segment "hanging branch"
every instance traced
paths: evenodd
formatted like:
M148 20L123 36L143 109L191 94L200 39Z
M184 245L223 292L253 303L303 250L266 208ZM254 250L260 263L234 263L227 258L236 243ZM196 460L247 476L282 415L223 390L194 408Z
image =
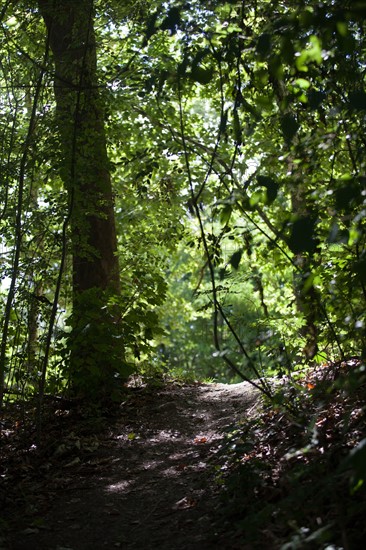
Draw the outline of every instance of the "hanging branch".
M183 113L180 81L179 79L178 84L179 112L181 140L182 142L192 202L199 225L202 241L207 259L207 264L209 269L212 293L213 298L214 316L213 328L214 330L214 344L216 349L222 356L227 365L243 380L249 383L270 398L272 393L266 381L260 375L249 355L236 333L224 312L221 305L218 300L214 269L208 244L201 214L198 205L198 199L213 169L221 134L220 129L218 134L207 172L198 194L195 194L191 173L188 150L186 140ZM231 333L239 344L242 353L249 361L249 365L259 380L259 384L247 377L227 355L228 354L222 352L218 329L218 320L220 314ZM222 99L221 104L221 120L224 115L223 110L223 91L221 86Z
M195 195L192 178L189 159L187 146L185 136L185 132L183 116L182 99L181 95L180 78L178 81L179 108L180 128L186 166L192 201L196 216L198 220L203 243L208 262L212 287L214 310L214 340L216 349L220 352L220 345L218 333L218 325L217 321L218 317L218 308L217 293L212 262L210 260L210 254L205 232L197 201L197 196ZM208 181L206 177L204 181Z
M229 176L234 186L242 193L243 191L243 186L237 179L233 171L233 163L231 160L230 165L219 155L217 149L214 155L214 149L194 138L190 136L185 136L185 146L188 151L195 152L208 166L208 170L216 174L224 186L227 192L231 195L232 191L224 180L224 175ZM299 271L299 268L293 260L279 243L278 239L285 240L282 234L272 223L257 203L254 207L255 211L270 230L275 236L275 238L271 237L263 228L259 226L242 206L239 201L236 201L236 206L241 213L272 245L278 249L281 253L294 268ZM174 142L183 147L182 137L180 133L178 134L166 119L164 123L160 120L154 119L148 112L134 104L133 109L148 119L155 126L161 128L168 129ZM222 175L214 165L220 165L224 171ZM200 151L200 150L210 156L210 160L207 160ZM252 181L255 173L248 178L247 185ZM163 118L164 114L159 105L159 111ZM244 185L244 192L246 187Z

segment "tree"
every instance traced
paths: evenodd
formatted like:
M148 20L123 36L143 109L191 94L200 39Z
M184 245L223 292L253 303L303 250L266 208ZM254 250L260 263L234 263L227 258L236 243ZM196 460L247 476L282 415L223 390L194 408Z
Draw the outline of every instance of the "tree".
M61 142L62 159L61 168L62 177L68 192L73 264L73 310L72 319L73 341L71 359L72 379L91 391L90 383L87 379L89 363L88 355L93 354L93 363L95 363L95 332L90 323L105 323L104 337L111 328L111 324L119 322L117 315L103 315L103 309L107 304L108 295L112 292L118 294L120 290L119 271L112 188L106 146L103 108L99 91L97 77L96 45L94 29L94 1L84 0L76 3L70 0L65 1L39 0L39 7L47 27L49 41L53 54L55 69L54 87L57 107L57 119ZM115 372L104 358L103 364L94 365L94 373L99 367L93 389L110 387ZM103 345L103 335L98 334L99 345Z
M9 54L11 71L1 70L12 98L17 96L18 125L24 135L28 126L31 138L24 166L23 197L31 196L31 187L39 189L36 206L17 200L15 170L19 154L7 123L1 126L9 156L5 163L8 180L2 230L8 247L17 249L16 261L7 259L5 274L13 273L12 291L8 295L2 353L24 358L21 341L33 342L32 357L37 357L34 322L37 308L32 308L23 281L38 278L34 257L47 240L47 253L42 255L42 275L49 274L34 293L38 304L44 296L54 304L51 315L42 304L38 341L47 340L59 379L85 394L90 387L110 393L118 374L124 379L132 364L138 371L160 360L151 354L162 343L179 360L177 335L185 333L192 305L200 310L193 327L213 323L217 356L247 376L258 377L258 364L266 372L306 360L303 351L315 360L359 352L365 345L363 306L365 296L363 187L364 183L364 140L359 122L364 116L364 67L360 59L365 47L361 5L305 0L292 7L284 2L190 2L137 4L97 1L38 1L39 11L22 3L7 5L1 48ZM191 302L181 317L182 327L169 336L172 315L163 299L178 287L173 275L191 281L178 300ZM69 253L73 256L71 334L56 325L60 338L53 345L55 312L61 303L69 317ZM34 97L34 117L28 121L20 89L31 81L29 95ZM174 250L182 239L180 268L174 272ZM196 250L185 272L184 260L188 244ZM53 217L52 231L46 230L43 218ZM23 317L32 320L32 335L28 335ZM47 86L52 77L57 109ZM201 354L211 354L212 334ZM38 16L43 13L48 38L44 47L45 30ZM13 43L22 43L22 56L17 55ZM182 341L189 355L191 346L184 335ZM167 329L162 336L159 315ZM49 327L46 339L40 325ZM61 193L60 174L67 194Z
M96 45L93 25L94 17L94 8L92 0L87 0L77 3L69 1L57 2L40 0L39 6L47 26L49 39L55 62L55 93L57 104L58 125L62 141L63 155L63 175L70 197L74 267L73 272L73 283L75 294L81 293L91 288L112 289L119 291L119 274L113 204L113 197L106 146L103 108L99 92L96 71Z

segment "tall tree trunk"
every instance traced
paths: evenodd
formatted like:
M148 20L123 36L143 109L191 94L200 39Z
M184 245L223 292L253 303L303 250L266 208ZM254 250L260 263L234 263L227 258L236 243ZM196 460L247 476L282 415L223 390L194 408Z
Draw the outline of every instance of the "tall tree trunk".
M55 64L55 92L64 159L62 174L69 192L72 211L73 278L75 292L81 292L94 287L119 290L119 276L112 189L107 156L103 114L96 74L96 47L93 23L94 17L93 0L39 0L39 5L47 27Z
M93 372L95 387L113 376L113 368L106 372L106 356L110 355L104 338L109 335L107 326L104 335L100 330L101 324L116 323L116 319L103 313L108 292L119 293L120 287L112 187L108 164L103 110L97 80L96 44L94 30L94 9L93 0L39 0L39 8L45 22L54 59L55 71L54 85L59 133L61 140L61 175L69 194L72 254L73 258L73 304L72 327L74 336L71 359L71 382L83 386L88 393L90 382L87 377ZM94 338L100 338L99 349L105 344L104 359L99 365L93 354L96 350ZM91 327L91 323L99 325L99 333L95 333L96 327ZM97 372L101 367L104 372Z

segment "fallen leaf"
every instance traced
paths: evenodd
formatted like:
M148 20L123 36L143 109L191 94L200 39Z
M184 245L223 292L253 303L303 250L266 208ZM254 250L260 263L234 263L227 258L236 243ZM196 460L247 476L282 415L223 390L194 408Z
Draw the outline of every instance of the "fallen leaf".
M197 436L194 440L194 444L203 444L207 442L207 437L199 437Z

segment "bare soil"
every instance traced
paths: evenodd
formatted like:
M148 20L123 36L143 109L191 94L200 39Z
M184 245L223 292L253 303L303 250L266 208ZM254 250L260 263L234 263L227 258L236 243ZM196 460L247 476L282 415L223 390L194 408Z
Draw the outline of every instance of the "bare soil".
M248 549L244 541L238 541L220 527L221 487L217 480L217 456L228 429L238 422L245 422L255 413L260 401L258 392L248 382L233 385L217 384L183 386L169 385L157 389L145 388L132 388L112 419L104 418L98 428L98 421L66 409L53 410L53 419L45 424L47 445L41 453L30 444L27 452L21 458L14 456L14 462L3 475L3 502L4 534L0 541L0 550L81 550L122 548L128 550L199 550L221 548Z

